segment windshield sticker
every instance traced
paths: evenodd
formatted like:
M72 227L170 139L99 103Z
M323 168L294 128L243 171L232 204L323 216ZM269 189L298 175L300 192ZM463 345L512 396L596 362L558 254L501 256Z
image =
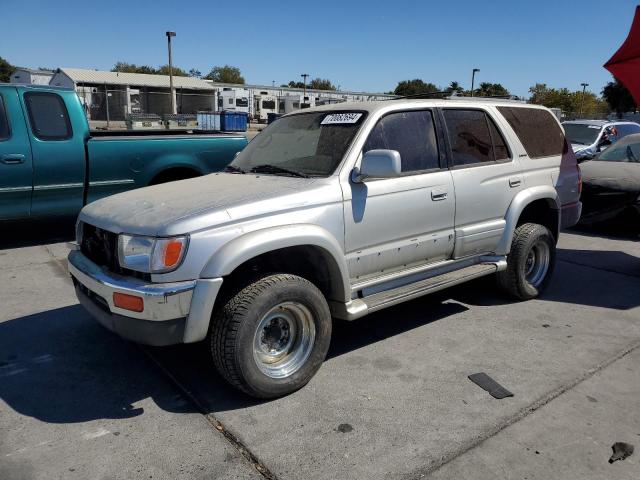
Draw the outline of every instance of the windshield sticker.
M329 114L322 120L321 125L342 124L354 124L362 117L362 113L341 113L337 114Z

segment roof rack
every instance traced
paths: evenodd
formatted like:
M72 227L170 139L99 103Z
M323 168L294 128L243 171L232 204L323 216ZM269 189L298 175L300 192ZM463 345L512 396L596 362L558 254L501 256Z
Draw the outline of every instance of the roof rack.
M472 97L453 95L448 91L440 91L436 92L428 92L409 95L397 96L386 100L413 99L433 99L471 101L492 101L501 100L506 102L525 103L527 101L516 96L509 95L495 96L486 96L480 97L476 96Z

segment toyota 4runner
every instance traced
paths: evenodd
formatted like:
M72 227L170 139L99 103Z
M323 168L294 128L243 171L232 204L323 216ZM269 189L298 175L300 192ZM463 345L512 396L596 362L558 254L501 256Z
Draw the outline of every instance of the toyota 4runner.
M559 230L576 223L581 213L579 167L557 119L546 108L508 101L429 100L398 100L366 103L342 104L309 109L282 117L262 131L222 173L122 193L85 206L77 223L77 248L69 254L69 268L80 303L105 327L134 342L158 346L208 340L215 366L229 383L255 397L267 398L285 395L305 385L322 365L331 340L332 318L353 320L387 307L492 273L503 290L520 300L535 298L547 286L554 268Z

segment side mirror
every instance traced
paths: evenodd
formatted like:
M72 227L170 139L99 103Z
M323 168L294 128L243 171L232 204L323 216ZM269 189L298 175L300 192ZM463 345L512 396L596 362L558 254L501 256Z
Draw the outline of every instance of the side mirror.
M361 163L360 168L355 168L352 174L352 178L354 182L359 183L363 182L369 178L393 178L401 175L401 158L399 152L395 150L377 149L364 153Z

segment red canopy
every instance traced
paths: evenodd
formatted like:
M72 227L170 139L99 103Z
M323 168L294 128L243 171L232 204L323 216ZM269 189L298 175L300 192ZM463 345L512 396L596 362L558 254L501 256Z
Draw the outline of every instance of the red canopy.
M618 50L604 66L608 70L630 91L636 103L640 105L640 6L637 6L634 19L630 31L626 40Z

